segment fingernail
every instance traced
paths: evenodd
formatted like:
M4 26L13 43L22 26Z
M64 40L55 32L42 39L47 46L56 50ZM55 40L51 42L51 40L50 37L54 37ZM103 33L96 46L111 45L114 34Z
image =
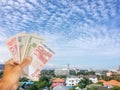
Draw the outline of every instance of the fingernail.
M19 63L15 62L14 63L15 65L19 65Z

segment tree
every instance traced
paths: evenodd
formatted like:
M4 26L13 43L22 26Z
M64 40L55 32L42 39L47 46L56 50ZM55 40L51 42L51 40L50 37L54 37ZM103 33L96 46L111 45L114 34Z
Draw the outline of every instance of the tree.
M35 84L31 86L29 90L41 90L45 88L46 87L50 87L52 83L51 84L50 78L45 76L41 76L39 80L39 81L33 83Z
M64 79L68 76L62 75L58 76L55 77L57 78L64 78Z
M81 71L76 74L78 75L95 75L95 73L96 72L92 71L87 72Z
M83 78L78 84L79 87L81 88L85 88L87 85L92 84L92 81L87 78Z
M76 87L78 87L82 89L86 87L87 85L92 84L92 81L87 78L84 77L77 85L72 87L70 90L75 90ZM88 88L88 90L89 90L89 89Z

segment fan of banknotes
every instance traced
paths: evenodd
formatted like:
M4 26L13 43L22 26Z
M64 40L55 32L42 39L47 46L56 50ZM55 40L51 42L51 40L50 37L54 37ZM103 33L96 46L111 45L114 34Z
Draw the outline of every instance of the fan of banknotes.
M24 76L25 74L29 79L34 80L35 78L40 72L43 67L51 58L54 54L54 53L45 43L45 39L41 37L39 37L36 33L28 34L24 32L20 33L12 37L7 40L6 44L13 58L16 63L21 63L23 59L27 57L28 56L32 56L32 62L29 66L25 68L23 74L24 72Z

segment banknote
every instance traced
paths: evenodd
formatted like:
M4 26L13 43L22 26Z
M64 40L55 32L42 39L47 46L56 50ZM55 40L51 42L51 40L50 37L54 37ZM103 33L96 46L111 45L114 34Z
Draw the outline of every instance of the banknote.
M44 66L51 58L54 54L54 53L49 47L48 49L48 45L47 47L44 43L39 43L39 44L36 48L35 50L31 55L33 59L32 62L28 68L28 72L25 73L27 73L29 78L33 80L34 80L35 77L39 74L41 70Z
M21 62L22 60L22 56L25 49L25 46L27 42L25 41L27 41L29 37L28 38L28 34L24 33L23 33L19 35L18 36L18 44L17 42L18 48L18 56L19 54L18 58Z
M31 55L32 51L33 53L39 43L41 43L45 42L45 39L44 39L40 37L35 34L29 34L28 36L28 40L25 47L24 52L22 55L23 55L21 60L22 60L28 56ZM24 75L28 74L28 67L25 67L24 70L23 74L24 72Z
M31 55L31 54L35 49L39 43L41 43L45 42L45 39L42 38L34 34L29 34L28 37L28 39L26 43L25 48L22 55L22 59L21 57L22 60L28 56Z
M17 63L21 62L18 60L18 50L17 43L18 39L17 36L13 36L15 37L11 37L11 38L7 40L6 44L15 62Z

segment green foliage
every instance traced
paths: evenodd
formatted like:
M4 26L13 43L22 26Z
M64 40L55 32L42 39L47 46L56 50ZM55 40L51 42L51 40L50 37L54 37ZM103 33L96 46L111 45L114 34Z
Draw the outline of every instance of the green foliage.
M97 84L101 84L103 87L103 83L102 82L98 82Z
M95 72L93 71L80 71L76 73L75 70L70 70L70 75L77 75L75 76L80 75L95 75Z
M95 72L94 71L90 71L88 72L78 72L77 75L82 75L80 74L85 75L95 75Z
M37 87L38 88L42 88L43 89L46 85L45 86L46 82L47 81L42 81L44 82L35 82L35 84Z
M112 90L120 90L120 87L116 86L112 88L110 89Z
M98 90L98 88L97 87L93 87L92 90Z
M25 77L24 77L20 79L20 82L27 82L29 79Z
M30 90L41 90L35 85L36 84L32 85L31 86L29 89Z
M48 89L49 89L52 83L51 81L51 77L52 79L54 75L55 77L54 72L54 70L42 70L41 72L39 81L34 82L34 85L31 86L29 90L42 90L46 87L48 87Z
M39 80L39 81L33 83L35 84L31 86L30 90L41 90L45 88L46 86L49 87L51 86L52 82L51 82L49 77L45 76L41 76Z
M0 72L0 78L2 78L3 72Z
M116 76L115 78L114 76L114 80L116 80L120 82L120 76Z
M59 75L61 76L56 76L56 78L66 78L68 76L63 75Z
M69 90L76 90L76 87L78 86L74 86Z
M120 81L120 76L110 76L102 75L100 78L106 81L115 80Z
M87 90L92 90L89 88L87 88Z
M100 75L96 75L99 81L101 78L101 76Z
M87 88L87 90L98 90L98 87L94 86L96 87Z
M101 79L102 79L106 81L109 81L114 79L114 78L109 76L103 75L102 74Z
M78 84L79 87L81 88L85 88L87 85L92 84L92 81L87 78L83 78Z
M78 87L82 89L86 87L87 85L92 84L92 81L87 78L84 78L78 83L79 84L75 86L70 89L71 90L75 90L76 87Z
M76 70L70 70L70 75L77 75L75 71Z
M54 77L55 76L54 71L55 70L42 70L41 73L42 76L47 76L47 75L51 77Z
M90 87L87 87L87 90L100 90L98 88L100 87L98 86L94 86ZM106 89L105 88L105 90L106 90Z

